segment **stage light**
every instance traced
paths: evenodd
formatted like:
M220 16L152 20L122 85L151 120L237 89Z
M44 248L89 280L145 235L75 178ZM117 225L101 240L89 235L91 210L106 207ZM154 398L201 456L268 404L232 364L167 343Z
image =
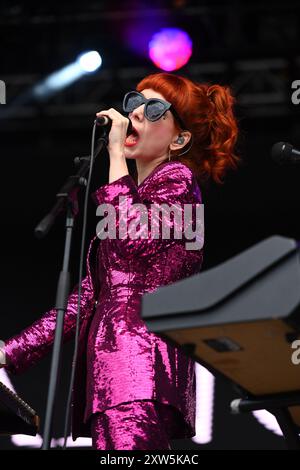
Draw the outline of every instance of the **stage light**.
M84 72L92 72L96 70L100 67L102 63L102 59L98 52L96 51L91 51L86 53L85 53L80 56L77 61L81 68Z
M198 363L195 363L196 383L196 435L192 439L195 443L202 444L206 444L213 440L213 426L214 404L214 400L215 378L209 371Z
M156 66L165 71L170 71L177 70L185 65L189 60L192 54L192 40L186 32L176 28L164 28L154 35L149 43L149 56Z
M51 95L55 92L69 85L81 77L83 73L79 65L75 62L66 66L60 70L51 74L42 82L38 84L34 87L34 94L38 97L46 97Z
M96 70L101 66L102 62L101 57L97 51L90 51L80 55L76 61L67 65L61 69L49 75L46 79L34 86L33 91L34 95L41 100L47 98L62 89L66 87L88 73L94 72Z

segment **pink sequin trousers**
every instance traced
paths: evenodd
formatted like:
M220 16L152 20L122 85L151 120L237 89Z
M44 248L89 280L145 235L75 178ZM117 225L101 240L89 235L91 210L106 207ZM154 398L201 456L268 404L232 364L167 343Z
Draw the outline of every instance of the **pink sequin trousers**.
M160 405L154 402L144 400L121 404L106 411L101 413L93 414L91 421L91 431L93 448L99 450L166 450L171 449L168 434L168 425L173 426L174 417L172 408L167 405ZM163 412L165 418L168 416L168 420L162 419L161 412L161 406L165 408Z

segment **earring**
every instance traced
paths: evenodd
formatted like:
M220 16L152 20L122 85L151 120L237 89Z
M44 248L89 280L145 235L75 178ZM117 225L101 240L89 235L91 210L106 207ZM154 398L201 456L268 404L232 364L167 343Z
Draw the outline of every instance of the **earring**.
M169 152L168 159L170 162L171 158L171 150L169 147Z

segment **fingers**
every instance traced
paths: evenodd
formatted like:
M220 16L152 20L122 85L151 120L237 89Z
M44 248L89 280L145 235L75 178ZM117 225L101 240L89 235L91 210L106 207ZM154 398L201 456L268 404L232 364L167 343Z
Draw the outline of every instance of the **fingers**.
M102 110L96 113L96 117L105 116L111 119L112 125L109 134L108 145L107 147L111 157L111 155L123 153L125 141L126 141L127 132L129 124L129 120L113 108L106 110Z
M116 110L114 108L110 108L110 109L101 111L96 113L97 118L98 117L101 116L106 116L110 118L113 122L115 124L120 124L120 123L129 125L128 124L129 122L127 118L121 114Z

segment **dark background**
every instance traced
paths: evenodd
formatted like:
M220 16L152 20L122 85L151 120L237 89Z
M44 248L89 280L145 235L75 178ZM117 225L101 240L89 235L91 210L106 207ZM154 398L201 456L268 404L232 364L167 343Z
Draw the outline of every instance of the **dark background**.
M0 337L4 340L22 329L52 307L55 297L57 276L61 267L64 244L64 220L62 216L45 240L39 241L34 236L34 227L53 205L56 193L68 175L74 172L73 157L89 154L92 125L95 112L108 106L120 108L122 95L134 87L144 75L158 71L146 56L127 41L128 31L136 31L136 43L142 27L150 33L163 26L178 26L186 30L193 39L194 47L190 63L176 72L198 81L230 85L237 99L236 110L240 131L237 151L243 160L239 170L228 175L223 185L202 187L205 209L205 241L204 270L213 267L274 233L299 240L300 204L299 187L300 169L296 166L277 166L270 156L270 149L275 142L286 141L300 149L300 107L291 103L291 83L299 78L300 3L286 0L283 5L263 1L247 3L230 1L156 1L148 2L63 1L56 5L50 2L1 1L0 32L1 44L0 77L7 85L7 108L13 109L13 114L0 120L0 143L2 168L1 189L1 246L2 300ZM228 403L237 396L230 386L218 378L216 386L213 441L209 445L198 446L189 440L179 441L175 445L180 448L231 449L284 449L283 439L262 427L251 415L230 416ZM42 78L76 59L79 53L89 49L97 49L103 56L103 65L97 72L81 80L43 103L30 100L13 106L15 98L22 96ZM50 357L23 375L11 378L18 392L43 418L45 409ZM55 435L61 435L72 343L65 347L65 364L60 392ZM108 157L104 154L96 161L91 190L106 182L108 177ZM76 223L71 263L72 280L75 285L78 272L81 220L80 216ZM96 221L94 204L90 198L87 242L94 234ZM12 448L8 438L1 438L0 449Z

